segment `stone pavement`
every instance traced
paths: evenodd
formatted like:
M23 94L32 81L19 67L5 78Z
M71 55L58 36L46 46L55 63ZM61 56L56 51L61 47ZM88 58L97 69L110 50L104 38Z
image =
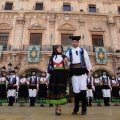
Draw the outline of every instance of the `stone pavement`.
M13 107L8 107L7 104L3 104L3 106L0 106L0 120L120 120L120 106L114 106L111 102L111 106L110 107L106 107L102 106L103 107L97 107L95 103L94 102L92 107L88 107L88 110L87 115L81 115L80 112L76 115L73 115L71 114L73 109L73 104L71 103L64 105L62 105L62 115L60 116L55 116L54 111L55 108L54 107L50 107L47 105L44 107L40 107L37 103L35 107L29 107L29 103L28 105L27 103L25 107L20 107L19 104L15 103Z

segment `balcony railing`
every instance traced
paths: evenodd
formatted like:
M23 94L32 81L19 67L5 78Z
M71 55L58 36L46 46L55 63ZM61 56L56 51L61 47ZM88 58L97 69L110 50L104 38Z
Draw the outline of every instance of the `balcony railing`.
M23 44L22 49L18 49L11 45L6 45L8 46L4 48L3 51L28 51L29 45L24 45ZM52 51L52 45L40 45L40 51ZM92 46L80 45L81 48L83 48L88 52L95 52L95 47ZM116 53L116 49L115 51L112 47L108 46L103 46L106 48L106 52L109 53ZM70 46L62 45L67 48L71 48L71 46Z

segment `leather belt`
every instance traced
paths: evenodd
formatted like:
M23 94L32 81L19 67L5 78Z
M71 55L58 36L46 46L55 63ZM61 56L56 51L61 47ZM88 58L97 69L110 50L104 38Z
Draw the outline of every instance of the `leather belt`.
M71 69L78 68L82 68L80 64L80 63L76 64L71 64L70 67Z

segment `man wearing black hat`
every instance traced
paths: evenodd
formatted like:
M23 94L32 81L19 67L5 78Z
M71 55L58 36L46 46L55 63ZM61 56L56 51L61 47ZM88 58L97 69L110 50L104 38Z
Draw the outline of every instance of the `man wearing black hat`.
M103 74L100 78L102 82L102 91L104 99L104 105L106 106L110 106L109 102L111 95L111 91L112 87L111 89L111 83L109 77L107 75L106 71L103 71L102 74Z
M20 77L16 76L16 74L15 70L11 70L10 72L10 76L8 77L8 81L7 85L8 93L9 102L8 106L13 106L13 104L15 100L16 92L19 82L19 78Z
M73 46L66 54L66 55L68 58L70 62L70 76L72 80L73 91L74 93L75 102L74 109L72 114L75 115L76 115L79 110L79 101L81 96L82 106L82 110L81 114L84 115L85 115L87 110L86 107L86 97L87 81L86 83L87 76L86 74L91 71L92 66L91 65L89 57L87 51L84 49L79 47L79 41L81 37L79 36L71 36L68 38L72 39L72 46ZM86 64L86 68L85 66Z
M38 82L38 77L36 75L36 71L32 71L31 74L32 75L28 78L29 82L29 92L30 102L30 106L35 106L35 99L37 94Z

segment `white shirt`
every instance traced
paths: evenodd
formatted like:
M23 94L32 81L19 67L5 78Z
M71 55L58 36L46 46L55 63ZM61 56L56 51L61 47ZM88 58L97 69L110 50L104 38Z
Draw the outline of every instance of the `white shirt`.
M72 64L76 64L81 62L81 58L79 57L81 57L80 52L81 49L78 47L74 48L74 46L71 51L72 53ZM83 50L83 55L87 69L89 72L92 68L92 65L91 65L89 57L87 52L84 48ZM66 54L66 55L68 58L70 60L69 50ZM78 55L77 56L76 51L78 51Z
M37 83L38 83L38 79L39 79L37 76L32 76L28 78L29 83L30 81L30 78L32 78L32 81L31 82L34 82L34 78L36 78L37 79Z
M111 85L110 80L108 76L103 75L103 76L100 77L100 79L101 81L103 77L105 80L106 83L108 78L108 84L111 89Z
M0 82L6 82L6 78L4 77L0 77Z
M19 77L15 75L11 75L13 76L9 76L9 80L11 80L9 82L11 83L14 77L15 79L16 77L16 84L14 84L18 86L19 82Z

